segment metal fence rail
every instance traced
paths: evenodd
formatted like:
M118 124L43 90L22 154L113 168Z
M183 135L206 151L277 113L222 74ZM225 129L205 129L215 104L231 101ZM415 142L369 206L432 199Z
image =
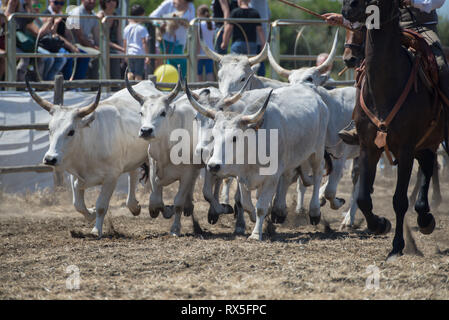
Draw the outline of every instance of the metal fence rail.
M110 59L131 58L143 58L148 57L153 59L182 58L187 59L187 77L190 82L197 82L197 66L198 60L207 56L197 54L198 50L198 34L197 30L198 24L202 21L227 22L236 24L243 23L267 23L271 24L272 30L272 36L270 40L270 44L274 58L279 61L283 60L310 61L316 59L316 55L288 55L280 53L280 28L286 26L302 26L306 25L313 26L319 25L328 26L325 22L318 20L307 20L279 19L273 22L265 19L241 19L207 18L195 18L190 21L179 17L167 18L158 18L142 16L137 17L129 16L108 16L101 19L94 15L86 16L70 16L71 17L83 19L96 19L99 24L99 54L73 53L62 54L58 53L43 54L39 53L19 53L16 49L16 18L34 18L38 17L42 18L55 17L68 18L69 15L65 14L51 15L47 14L13 13L7 20L6 28L7 28L6 54L2 54L7 57L6 81L11 82L16 82L16 58L38 57L42 58L49 57L86 58L97 58L99 61L99 80L105 80L110 79ZM141 55L118 54L110 53L109 46L109 38L110 40L108 21L113 20L125 20L127 19L138 19L143 22L151 23L162 20L173 21L182 21L189 25L187 33L187 37L184 54L157 54L153 53ZM273 74L272 77L277 79L277 75Z

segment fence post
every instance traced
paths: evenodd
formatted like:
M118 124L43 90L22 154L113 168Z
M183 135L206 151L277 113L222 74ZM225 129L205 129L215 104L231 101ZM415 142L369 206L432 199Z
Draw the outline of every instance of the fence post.
M6 62L6 80L9 82L16 82L16 23L14 15L9 18L7 24L6 47L6 55L7 53ZM6 89L9 91L14 91L14 88L10 87Z
M62 75L58 74L55 78L54 85L54 99L53 103L56 105L63 105L64 99L64 89L63 82L64 84L64 79ZM54 169L53 173L54 187L59 187L64 185L64 178L63 171L59 171L58 169Z
M197 41L198 43L196 28L196 23L197 19L193 19L189 24L187 39L188 50L187 67L187 78L190 83L197 81Z
M110 54L109 45L109 31L106 22L106 18L103 18L103 20L99 21L100 51L99 62L99 66L100 70L99 71L101 80L106 80L110 78L109 73L109 52Z
M276 22L274 22L272 26L272 36L270 44L272 54L275 60L280 64L280 27L278 26ZM272 70L271 73L271 78L274 79L279 80L280 78L278 74Z

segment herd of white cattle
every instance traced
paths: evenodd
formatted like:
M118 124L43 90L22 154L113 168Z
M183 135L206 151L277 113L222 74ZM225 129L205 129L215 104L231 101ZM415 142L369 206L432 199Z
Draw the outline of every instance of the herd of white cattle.
M337 187L347 160L358 157L359 147L347 145L340 140L337 133L350 122L355 104L356 88L350 87L328 90L321 86L329 79L329 68L336 56L338 31L329 57L321 66L291 70L283 69L273 58L268 44L257 56L250 58L243 55L219 55L200 42L207 55L219 64L218 89L213 87L190 91L187 83L180 80L173 91L167 93L159 91L147 80L132 87L127 80L127 88L100 102L100 87L95 101L87 107L78 108L55 105L39 97L32 89L27 79L28 90L36 103L49 112L51 119L49 123L50 145L43 162L70 173L74 207L90 221L96 220L91 233L101 238L104 219L119 176L123 173L129 173L127 206L133 215L139 215L141 210L135 195L140 167L145 164L149 171L149 214L155 219L161 212L165 219L175 217L170 231L174 236L181 233L181 215L190 216L196 233L202 232L194 214L193 191L201 170L205 168L203 194L210 207L208 214L208 223L216 223L221 214L236 213L235 234L245 234L245 211L255 225L250 238L262 240L262 228L265 217L271 211L271 222L282 223L287 215L286 195L289 185L298 181L298 213L304 210L304 194L307 186L314 186L308 211L311 224L318 224L320 220L320 207L328 200L332 209L339 209L345 201L336 197ZM257 154L262 142L276 157L276 170L268 174L262 172L268 166L261 161L237 163L235 152L229 162L229 146L237 144L236 135L249 130L270 132L275 130L277 136L256 134L256 144L242 143L243 154ZM178 143L172 139L172 133L181 129L192 137L182 149L191 161L180 163L173 162L173 154L178 152ZM288 83L255 76L255 68L268 57L275 72L288 79ZM237 188L234 207L219 201L221 183L225 180L224 193L228 195L230 178L236 178ZM357 178L355 177L350 209L345 216L341 227L353 226L356 209ZM87 208L84 199L85 189L98 185L102 187L94 209ZM163 188L179 180L179 188L171 206L163 203ZM330 171L327 183L321 188L324 166ZM251 190L257 190L255 207L251 199ZM203 161L193 161L194 156L199 156Z

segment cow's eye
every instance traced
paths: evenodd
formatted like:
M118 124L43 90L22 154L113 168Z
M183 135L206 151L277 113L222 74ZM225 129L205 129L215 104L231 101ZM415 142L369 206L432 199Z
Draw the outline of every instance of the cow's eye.
M244 82L246 80L244 76L241 80L241 82Z
M73 136L75 132L74 130L70 130L68 133L68 136Z
M166 115L166 112L164 111L162 112L161 112L160 116L163 117L167 116Z
M141 112L138 113L140 114L138 115L143 116L143 113Z
M237 137L235 135L233 138L233 142L235 143L237 139Z
M313 78L311 77L309 77L305 80L308 82L313 82Z

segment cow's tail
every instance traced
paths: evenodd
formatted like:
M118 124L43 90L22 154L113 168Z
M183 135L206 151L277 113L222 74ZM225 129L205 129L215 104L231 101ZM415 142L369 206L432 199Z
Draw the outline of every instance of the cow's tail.
M142 175L140 179L139 178L139 182L146 184L148 180L149 176L149 167L147 163L145 162L140 166Z
M330 175L332 173L333 169L333 164L331 156L331 154L325 150L324 152L324 156L326 172L326 176Z

